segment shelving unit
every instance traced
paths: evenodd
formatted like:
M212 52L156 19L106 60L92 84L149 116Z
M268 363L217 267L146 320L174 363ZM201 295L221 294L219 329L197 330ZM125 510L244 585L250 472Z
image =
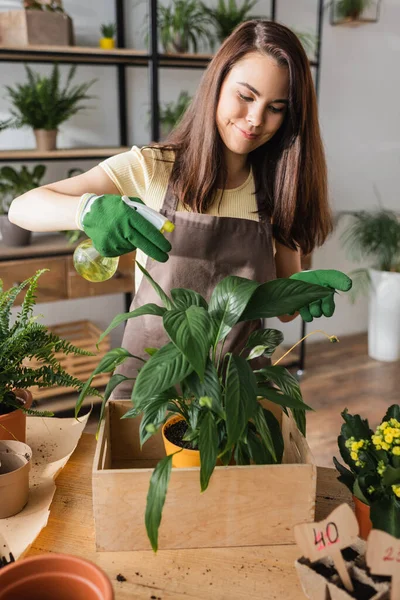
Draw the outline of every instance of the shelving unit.
M126 67L143 67L149 69L151 128L151 139L155 141L159 140L160 134L159 108L160 104L159 83L159 72L160 68L187 69L205 69L212 58L212 54L159 54L158 43L157 10L158 0L149 0L149 21L150 45L149 52L125 48L124 13L124 0L115 0L115 9L117 32L117 48L112 50L91 47L61 46L0 47L0 62L14 62L59 63L115 66L117 75L119 135L119 146L114 148L89 148L59 149L49 152L41 152L34 150L20 150L0 151L0 162L47 160L52 161L68 160L72 158L81 160L102 158L128 150L128 142L127 129L128 125ZM324 7L323 0L317 0L316 32L317 36L315 59L310 61L310 65L315 69L315 82L317 97L319 89L323 15ZM305 344L301 343L300 358L290 365L302 373L305 363ZM279 19L278 8L279 0L270 0L270 18L274 21ZM305 324L302 323L302 338L305 333Z

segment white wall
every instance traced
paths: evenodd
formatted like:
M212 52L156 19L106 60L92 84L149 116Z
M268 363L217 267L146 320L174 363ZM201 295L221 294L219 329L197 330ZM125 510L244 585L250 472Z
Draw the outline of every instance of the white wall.
M320 118L329 167L331 200L334 210L370 208L377 204L372 185L377 186L385 206L399 209L400 160L400 106L398 100L400 89L399 71L400 55L400 0L384 0L379 23L354 28L330 26L326 12L323 31L320 100ZM117 89L116 69L112 67L79 66L76 81L83 81L95 78L93 109L77 115L60 128L59 146L118 145ZM123 296L108 296L96 299L52 303L38 306L39 312L44 313L47 324L79 318L91 318L103 329L115 314L123 309ZM149 141L148 118L149 98L147 68L128 68L129 144L143 145ZM97 45L100 23L114 20L112 0L85 1L64 0L65 8L73 18L77 45ZM337 300L337 311L332 319L318 321L317 325L338 336L366 330L367 302L365 298L352 305L344 297ZM318 0L278 0L278 20L300 31L315 32ZM201 70L165 70L160 73L161 102L174 100L182 88L193 94L201 77ZM127 45L143 50L143 23L147 8L147 0L126 0L126 31ZM339 232L335 232L323 247L314 253L313 268L337 268L347 272L355 266L348 262L340 245ZM0 133L0 148L34 148L33 134L27 130ZM75 163L48 163L47 182L65 177L69 167L76 166L89 169L94 163L83 161ZM10 84L24 79L23 65L0 63L1 83ZM296 321L284 327L286 341L296 341L301 324ZM254 10L255 15L268 15L270 0L259 0ZM8 104L1 93L0 102L0 119L8 117ZM1 10L17 4L16 0L4 1L0 5ZM35 69L48 72L50 65L32 65ZM119 334L112 340L119 343ZM61 66L64 74L69 67Z

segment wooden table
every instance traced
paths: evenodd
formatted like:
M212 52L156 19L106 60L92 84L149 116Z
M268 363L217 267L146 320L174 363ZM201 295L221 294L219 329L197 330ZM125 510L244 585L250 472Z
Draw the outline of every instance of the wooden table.
M230 600L249 599L272 600L277 599L300 600L304 597L299 584L293 562L299 555L298 547L289 545L207 549L159 551L156 555L151 551L103 553L96 552L92 508L91 471L95 447L94 435L84 434L71 458L57 479L57 490L52 505L48 525L41 533L27 554L29 556L45 552L62 552L84 557L98 564L109 576L113 584L117 600L181 600L185 599ZM346 487L338 483L335 470L321 467L318 471L317 507L316 520L324 519L339 503L352 501ZM117 581L118 575L122 575L127 581ZM291 482L281 482L287 485Z

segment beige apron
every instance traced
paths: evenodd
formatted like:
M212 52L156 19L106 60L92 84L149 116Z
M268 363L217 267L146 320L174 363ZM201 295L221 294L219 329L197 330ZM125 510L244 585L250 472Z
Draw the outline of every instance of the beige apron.
M168 295L172 288L188 288L200 293L208 302L215 285L228 275L235 275L263 283L276 278L273 249L271 224L262 220L256 221L245 219L213 216L191 212L177 212L177 199L168 187L160 212L175 224L175 230L167 235L172 247L167 263L160 263L148 258L145 267L152 277ZM144 315L127 321L122 344L130 353L148 359L145 348L159 348L170 341L163 328L162 318L154 315ZM238 324L230 333L224 346L224 351L241 351L250 333L262 326L261 320ZM154 303L162 306L161 300L144 275L131 306L130 311L147 303ZM115 371L129 377L136 377L137 371L144 364L136 359L129 358ZM130 398L133 382L128 381L120 384L112 395L116 398ZM260 198L257 197L258 211L261 207Z

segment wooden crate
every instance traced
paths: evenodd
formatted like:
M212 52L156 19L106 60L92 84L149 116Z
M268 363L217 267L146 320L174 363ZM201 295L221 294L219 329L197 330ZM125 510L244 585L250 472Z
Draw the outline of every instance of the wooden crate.
M285 443L284 464L216 467L209 486L204 493L200 494L199 468L172 469L171 477L159 533L159 548L163 549L290 544L294 543L293 528L295 524L314 521L316 490L316 466L306 441L297 429L294 421L272 405L268 404L280 420ZM130 400L111 400L106 407L106 417L102 425L97 445L92 472L93 498L97 551L129 551L150 549L144 522L146 501L150 478L155 464L165 455L161 435L154 436L145 443L141 452L139 442L139 419L120 419L131 406Z
M49 327L48 330L78 347L88 351L96 353L94 356L75 356L71 354L66 355L62 352L55 353L55 356L67 373L85 382L98 364L101 358L110 348L110 339L107 335L99 345L99 350L97 350L96 345L102 332L97 326L90 321L86 320L71 322ZM35 399L40 399L57 396L62 394L74 392L74 388L68 387L53 386L48 388L40 388L34 386L29 389L33 394ZM99 387L107 385L111 374L107 373L97 375L93 380L93 385ZM32 360L26 363L35 368L39 366L40 362L36 360Z
M48 45L64 46L73 45L73 26L71 18L65 14L36 10L22 10L7 11L0 13L0 45L5 46Z

